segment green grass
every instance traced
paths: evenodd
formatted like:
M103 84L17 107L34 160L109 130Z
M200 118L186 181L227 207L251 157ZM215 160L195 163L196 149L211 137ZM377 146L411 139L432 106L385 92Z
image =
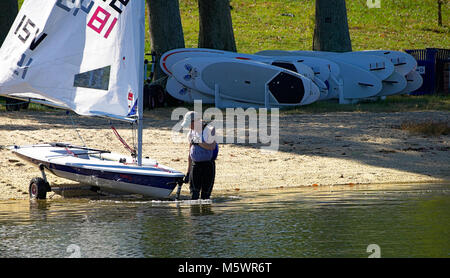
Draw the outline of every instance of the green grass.
M446 1L442 8L443 15L443 26L439 27L437 21L437 0L381 0L381 9L369 9L366 5L366 0L347 0L347 10L353 50L383 49L396 50L432 48L450 48L450 1ZM296 50L301 49L308 50L312 49L312 41L314 26L315 0L274 0L270 1L256 0L231 0L233 25L238 52L249 53L270 49ZM429 110L441 110L450 111L450 96L393 96L384 101L369 102L350 105L341 105L329 102L320 102L298 108L284 110L285 113L349 111L366 112L383 112ZM197 47L199 26L197 0L179 0L185 43L185 47ZM149 52L151 47L148 35L145 51ZM24 0L19 0L20 5Z
M438 122L434 121L426 120L428 121L414 122L410 121L406 122L403 122L400 127L400 128L414 134L418 134L428 136L434 136L449 135L450 133L450 126L448 122L436 121Z
M384 49L397 50L431 48L450 48L450 0L442 7L443 15L443 27L439 27L437 23L437 0L381 0L381 9L369 9L366 4L366 0L347 0L347 8L350 32L353 50ZM256 0L231 0L234 31L238 52L251 53L263 50L270 49L299 50L297 49L311 50L314 26L315 8L315 0L274 0L270 1ZM180 6L186 47L197 47L198 35L198 13L196 0L180 0ZM294 16L282 16L289 13Z
M27 110L32 111L53 111L55 108L35 103L29 103ZM0 112L6 112L6 101L4 97L0 97ZM22 109L21 110L22 112Z
M386 100L366 101L355 104L339 104L337 100L316 102L305 106L297 106L290 108L286 108L280 109L280 114L289 115L289 114L316 113L343 112L369 112L378 113L401 112L424 111L450 111L450 95L423 95L419 96L399 95L394 96L388 96ZM194 110L194 105L190 103L186 103L182 105L190 110ZM211 104L203 104L202 107L203 112L207 109L215 106Z
M346 0L350 33L352 41L353 50L383 49L396 50L431 48L450 48L450 1L446 1L442 8L443 26L439 27L437 21L437 0L381 0L381 9L369 9L366 4L367 0ZM233 25L238 52L251 53L268 49L299 50L311 50L314 26L315 0L273 0L269 1L257 0L231 0ZM197 47L199 26L197 0L179 0L181 15L186 47ZM150 51L151 45L147 35L146 52ZM290 14L294 16L286 16L282 14ZM20 6L24 0L19 0Z
M370 101L353 104L338 104L337 101L326 101L316 102L306 106L290 108L280 110L281 115L282 114L322 113L341 112L371 112L376 113L401 112L424 111L450 111L450 96L434 95L425 95L421 96L390 96L384 101ZM30 103L28 110L31 111L51 111L55 108L48 107L40 104ZM6 110L4 98L0 98L0 112L6 112ZM212 105L203 105L203 111L214 106ZM188 109L192 109L195 107L191 104L184 104ZM448 129L445 129L448 133Z
M355 104L338 104L337 101L332 101L328 102L326 101L316 102L309 105L283 110L283 113L289 114L308 113L340 112L373 112L377 113L388 112L401 112L420 111L431 110L450 111L450 96L434 95L424 95L422 96L391 96L386 98L386 100L368 101Z

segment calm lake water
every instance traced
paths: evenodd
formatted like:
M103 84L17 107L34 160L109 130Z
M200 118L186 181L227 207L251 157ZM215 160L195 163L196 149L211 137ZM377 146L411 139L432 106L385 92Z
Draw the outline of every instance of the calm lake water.
M347 257L366 258L373 253L366 250L370 244L377 244L380 257L450 257L450 184L429 184L425 185L355 186L313 187L300 189L283 189L251 193L213 194L212 202L198 203L190 201L156 201L141 199L111 199L103 200L81 199L64 199L35 202L25 201L0 201L0 257L67 257L71 256L90 257L232 257L282 258L287 257Z

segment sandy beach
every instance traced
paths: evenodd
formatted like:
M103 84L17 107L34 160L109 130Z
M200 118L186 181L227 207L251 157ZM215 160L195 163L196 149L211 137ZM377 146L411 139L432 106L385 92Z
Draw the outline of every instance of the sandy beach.
M412 134L399 128L404 121L450 121L450 112L440 111L426 111L422 112L378 113L341 112L310 114L280 114L279 151L269 153L260 151L260 144L221 144L219 157L217 163L216 179L213 194L220 192L252 191L266 189L279 189L303 186L356 186L364 184L384 184L446 182L450 182L450 136L430 137ZM63 110L45 111L0 112L0 145L24 145L48 142L69 142L82 145L74 126L88 146L127 154L121 143L117 140L111 129L110 120L73 115L74 125ZM187 143L172 142L172 127L178 122L170 120L172 109L163 108L145 112L143 149L145 155L182 172L186 172L187 164ZM0 199L27 199L30 178L41 175L36 167L19 159L9 150L2 148L0 152ZM112 122L120 133L130 144L132 139L132 133L128 123ZM47 176L51 184L62 186L73 186L77 183L50 175ZM183 186L183 194L187 194L188 186Z

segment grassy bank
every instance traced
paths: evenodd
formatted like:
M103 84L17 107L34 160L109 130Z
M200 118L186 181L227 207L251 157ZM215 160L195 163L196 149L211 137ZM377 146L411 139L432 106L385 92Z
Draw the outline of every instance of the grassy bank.
M437 0L381 0L381 8L368 9L365 0L346 1L351 39L353 50L382 49L398 50L428 48L426 47L450 48L450 5L449 0L443 7L443 26L439 27L437 23ZM310 50L312 46L315 10L315 0L274 0L270 1L256 0L232 0L232 16L238 52L251 53L267 49L277 49L294 50L299 49ZM196 0L180 0L180 6L186 43L186 47L197 47L198 31L198 13Z
M340 104L336 101L326 101L316 102L306 106L297 107L292 109L284 110L284 113L290 114L303 113L343 112L373 112L377 113L388 112L400 112L423 111L429 110L444 111L450 111L450 96L436 95L410 96L405 95L403 96L398 95L388 97L384 100L370 101L353 104Z
M348 17L353 50L376 49L389 49L394 50L415 49L431 47L442 48L450 48L450 0L442 7L443 15L443 26L439 27L437 23L437 0L381 0L381 8L369 9L366 4L366 0L347 1ZM304 49L311 49L314 24L315 0L274 0L270 1L256 0L231 0L233 22L238 52L252 53L267 49L283 49L287 50ZM350 105L342 105L332 102L318 102L310 105L283 111L287 113L306 113L339 111L374 112L393 112L431 110L441 110L450 111L450 96L393 96L384 101L369 102ZM186 47L197 47L198 33L198 7L197 0L179 0ZM41 110L41 105L30 105L30 109ZM146 51L150 51L150 42L147 37ZM0 111L5 111L4 105ZM20 5L24 0L19 0Z
M369 9L366 4L367 0L348 0L347 4L348 18L353 50L382 49L399 50L428 48L450 48L450 1L446 1L442 8L443 26L438 27L437 0L380 0L381 8ZM233 25L238 51L245 53L252 53L266 49L311 50L314 25L315 0L231 0ZM186 47L197 47L199 25L197 0L179 0ZM150 42L147 38L146 50L150 51ZM20 6L24 0L19 0Z
M285 115L294 114L302 114L336 112L365 112L380 113L403 112L428 111L450 111L450 95L423 95L419 96L401 95L397 95L393 96L388 96L385 100L369 101L369 100L354 104L339 104L338 100L322 101L303 106L287 107L280 110L280 113ZM194 105L187 103L183 105L190 110L194 110ZM203 111L214 106L209 104L202 105Z
M433 111L450 111L450 96L434 95L412 96L402 95L404 96L389 96L386 100L370 101L353 104L338 104L337 100L335 101L326 101L316 102L309 105L296 107L292 108L282 109L280 113L288 114L311 113L340 112L372 112L376 113L391 112ZM54 108L49 107L38 104L30 103L28 110L35 111L53 111ZM6 111L4 98L0 98L0 112L4 112ZM192 104L183 105L189 109L194 108ZM211 106L209 105L203 105L204 110Z
M450 135L450 125L448 122L438 121L424 120L426 121L411 121L403 122L400 127L403 130L409 131L411 133L415 134L419 134L427 136L433 136Z

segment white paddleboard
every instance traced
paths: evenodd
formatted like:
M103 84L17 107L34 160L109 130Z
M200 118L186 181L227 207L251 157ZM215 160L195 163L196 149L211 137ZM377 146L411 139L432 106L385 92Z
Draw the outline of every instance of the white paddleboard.
M283 68L300 74L312 80L317 87L319 88L320 94L319 100L327 99L328 95L328 88L324 81L317 77L313 70L310 66L305 64L302 60L281 58L279 57L267 57L255 55L247 55L253 59L249 60L255 60L264 63Z
M188 103L192 103L199 100L204 104L215 104L215 98L209 95L206 95L196 90L187 87L177 81L173 76L169 76L166 87L168 93L175 98ZM219 108L242 108L246 109L249 108L253 108L257 109L266 107L264 105L252 103L236 101L230 100L223 96L222 95L217 103ZM276 105L272 105L273 108L280 107Z
M390 60L380 56L359 54L358 52L353 52L349 53L335 54L332 59L338 59L342 62L351 64L359 67L370 72L379 78L379 79L384 80L390 77L394 72L394 64Z
M267 57L261 58L261 56L251 55L256 60L292 71L300 74L312 80L317 87L319 88L320 94L319 100L323 100L328 98L328 88L324 81L317 77L314 72L310 66L303 63L303 60L292 59L292 58L288 59L280 57Z
M325 100L330 98L329 89L325 82L316 77L312 78L314 79L311 79L313 82L318 88L320 93L319 100Z
M298 62L303 63L312 68L316 76L324 82L329 79L329 75L332 74L335 76L339 76L340 73L338 65L334 63L329 60L315 57L305 56L298 55L289 51L275 50L266 50L255 53L255 55L272 57L273 58L279 58L284 57L281 59L293 60Z
M392 75L386 79L382 81L383 88L382 89L377 95L378 96L388 96L392 95L397 94L406 88L407 84L406 78L402 75L394 71Z
M414 57L407 53L399 51L381 50L369 50L367 51L362 51L356 52L361 54L370 55L375 55L384 57L390 60L394 65L395 71L404 76L417 68L417 62Z
M347 63L358 67L362 69L370 72L379 78L379 79L383 80L391 76L394 71L394 66L392 62L388 59L382 56L362 54L359 52L354 52L338 53L334 52L312 51L293 51L291 52L299 55L317 57L328 59L334 62Z
M325 99L329 98L328 89L326 82L332 69L335 74L339 74L339 70L336 64L331 65L327 60L311 58L305 57L307 61L303 59L296 59L296 57L268 57L260 55L256 55L217 50L213 49L195 48L184 48L171 50L163 54L161 57L160 65L164 72L170 76L172 73L170 68L176 63L187 58L204 57L227 57L242 60L254 60L280 67L296 72L305 76L313 81L320 90L320 99Z
M166 85L166 91L173 97L177 99L185 102L192 103L196 100L201 100L205 104L214 104L216 99L210 95L203 94L200 92L185 86L177 81L173 76L169 76Z
M220 57L220 56L233 58L243 60L256 60L264 63L269 64L293 71L303 75L312 80L319 89L320 93L320 97L319 100L329 99L328 87L326 83L332 68L334 73L338 74L339 70L336 64L331 65L327 60L303 57L308 61L306 62L302 59L296 59L296 57L270 57L225 51L211 49L195 48L183 48L181 49L175 49L167 52L162 55L160 65L164 72L170 76L172 73L170 69L172 65L186 58L203 57Z
M253 108L257 109L261 108L265 108L265 106L260 104L250 103L235 101L227 99L222 99L219 104L218 108L244 108L242 109ZM273 105L272 108L276 108L279 106Z
M344 98L350 99L367 98L377 95L382 89L381 79L370 72L361 68L340 60L341 59L330 59L330 55L326 55L323 53L319 53L312 51L271 51L266 53L286 55L293 56L297 55L306 56L318 57L329 60L337 64L340 70L340 74L339 77L343 79L344 91L343 89Z
M216 83L218 87L220 94L226 98L236 101L255 103L264 105L267 100L270 105L292 106L309 104L318 100L320 96L320 92L317 86L308 78L304 76L282 68L254 61L223 57L199 57L195 58L187 58L173 65L170 70L175 78L181 83L187 87L194 89L206 94L215 95ZM266 84L270 93L266 100Z
M307 56L300 56L297 54L290 51L276 50L266 50L255 53L255 55L267 56L269 57L281 59L292 60L308 65L314 71L315 77L313 80L316 85L318 86L321 91L321 95L320 100L324 100L329 99L338 98L338 94L339 88L335 87L329 84L335 84L330 79L332 78L337 79L340 75L340 70L338 65L331 60L317 57ZM323 83L317 81L319 78ZM324 89L323 85L325 85L327 89Z
M374 96L378 94L382 89L382 84L381 79L378 78L373 74L356 66L338 61L334 61L339 65L341 72L341 76L340 76L343 80L343 97L347 99L355 99L366 98Z
M217 50L215 49L193 48L178 48L180 49L175 49L165 52L161 57L160 62L160 66L163 71L168 75L172 75L171 67L175 64L182 60L189 58L198 57L206 57L211 56L226 55L226 51Z
M176 63L187 58L204 57L223 57L234 58L240 60L253 60L281 67L301 74L311 79L313 79L315 75L314 71L306 64L295 61L295 59L281 59L278 57L268 57L256 55L211 49L197 48L183 48L181 49L176 49L166 52L161 56L160 65L163 71L168 75L172 74L170 68Z
M413 92L417 90L421 87L423 83L423 79L419 72L418 72L415 70L414 70L409 73L406 76L407 85L405 89L404 89L400 92L397 94L408 94Z

